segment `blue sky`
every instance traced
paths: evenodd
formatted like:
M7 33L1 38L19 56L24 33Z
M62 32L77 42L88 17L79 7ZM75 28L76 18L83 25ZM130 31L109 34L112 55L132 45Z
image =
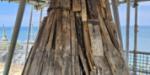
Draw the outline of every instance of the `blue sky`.
M150 26L150 2L141 2L140 4L139 2L138 16L138 22L139 26ZM119 13L120 17L121 25L124 25L122 26L126 25L126 7L127 9L126 4L123 4L119 6ZM134 12L135 14L134 9L132 5L131 10L131 16L130 14L131 18L131 23L130 23L133 27L134 23Z
M0 3L0 26L4 25L3 24L7 27L14 26L16 18L18 8L19 4L15 3L1 2ZM25 26L29 26L30 13L31 11L32 6L28 4L27 3L26 7L23 19L22 26L24 27ZM38 26L39 24L40 11L38 10L34 10L33 13L33 20L32 24L35 26ZM47 8L43 9L43 16L46 16L46 9Z
M17 3L13 3L1 2L0 5L0 26L2 26L4 24L9 27L10 26L14 26L14 24L16 17L18 6L18 4ZM139 25L144 26L150 26L150 2L146 2L148 3L140 3L139 6ZM121 24L122 26L126 25L126 4L121 4L123 5L119 5L119 12ZM28 26L29 24L29 18L31 9L31 5L27 4L26 7L26 8L22 24L22 26ZM32 22L34 26L38 26L39 24L39 17L40 11L34 10L33 18L33 22ZM131 25L134 25L134 10L131 6ZM46 9L45 7L43 15L45 16L46 14Z

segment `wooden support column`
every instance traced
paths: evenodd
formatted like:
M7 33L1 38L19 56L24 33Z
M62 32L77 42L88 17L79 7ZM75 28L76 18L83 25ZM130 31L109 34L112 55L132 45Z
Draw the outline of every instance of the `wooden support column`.
M133 75L137 75L136 71L137 73L137 71L136 67L137 69L137 45L138 41L137 43L138 31L138 5L137 0L135 0L134 6L135 8L135 20L134 33L134 54L133 67Z
M28 55L29 46L31 34L32 21L33 13L33 8L31 8L31 10L29 22L28 34L27 43L26 52L25 57L25 61L27 59Z
M113 12L116 25L117 23L117 28L119 36L119 38L121 43L122 49L123 47L122 36L121 31L120 22L119 13L118 6L118 2L115 0L110 1L112 2L112 4Z
M42 19L43 9L41 8L40 12L39 23L39 28L42 22Z
M126 49L125 47L126 53L126 59L128 63L128 57L129 59L128 55L129 56L128 52L129 54L129 41L130 35L129 37L130 33L129 35L130 31L130 0L127 0L127 12L126 25Z
M10 68L13 56L15 49L16 44L17 42L18 36L20 29L23 17L25 7L26 3L25 1L27 0L20 0L20 3L18 11L16 20L14 29L11 41L9 48L9 50L7 60L5 66L3 75L8 75L9 73Z

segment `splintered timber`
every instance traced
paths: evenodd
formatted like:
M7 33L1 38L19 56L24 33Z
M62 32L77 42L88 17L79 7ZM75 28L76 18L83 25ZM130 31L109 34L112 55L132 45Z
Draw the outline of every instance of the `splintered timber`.
M120 38L118 36L118 31L116 25L113 21L109 3L108 4L108 0L50 0L49 4L49 8L47 12L48 14L44 19L40 27L40 28L36 41L33 46L26 62L22 75L129 75L129 73L127 65L123 57L122 50L120 42Z

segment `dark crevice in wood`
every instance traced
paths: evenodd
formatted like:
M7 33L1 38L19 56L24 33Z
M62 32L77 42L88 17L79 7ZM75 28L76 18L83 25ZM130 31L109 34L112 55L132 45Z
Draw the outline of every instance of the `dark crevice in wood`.
M83 70L83 71L82 71L80 71L84 73L81 74L86 75L85 71L84 71L83 64L82 65L81 59L82 58L78 57L79 61L79 64L81 68L81 70Z
M54 33L52 43L52 48L50 49L55 49L55 45L56 37L56 28L57 24L55 24L54 31Z

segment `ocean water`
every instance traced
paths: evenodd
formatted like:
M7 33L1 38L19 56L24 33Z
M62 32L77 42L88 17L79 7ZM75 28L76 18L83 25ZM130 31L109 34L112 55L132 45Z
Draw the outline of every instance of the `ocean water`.
M139 26L138 39L138 49L139 51L143 51L150 52L150 26ZM18 42L25 42L27 40L28 32L28 27L21 27L18 39ZM134 48L134 29L133 25L130 29L130 50L133 50ZM36 38L36 36L38 32L38 27L32 27L31 38L32 36L31 40L35 40ZM11 38L13 29L13 27L5 27L8 39L10 42ZM121 28L123 41L123 42L125 48L125 40L126 35L125 31L126 33L126 29L123 25ZM0 27L0 39L2 36L2 27Z
M26 42L28 37L28 29L29 31L28 27L21 27L19 34L18 41L19 42ZM36 38L36 36L38 32L38 27L32 27L31 32L31 36L30 40L35 40ZM13 27L5 27L6 32L8 40L10 41L12 36L13 31ZM0 27L0 40L2 36L3 29L4 28Z
M138 38L137 36L138 40L138 44L137 42L138 46L138 51L150 52L150 26L139 26L138 29ZM130 46L129 44L130 48L129 46L130 50L133 50L134 48L134 26L131 26L130 29ZM126 27L124 26L125 27L121 27L123 41L124 50L125 49L126 39Z

